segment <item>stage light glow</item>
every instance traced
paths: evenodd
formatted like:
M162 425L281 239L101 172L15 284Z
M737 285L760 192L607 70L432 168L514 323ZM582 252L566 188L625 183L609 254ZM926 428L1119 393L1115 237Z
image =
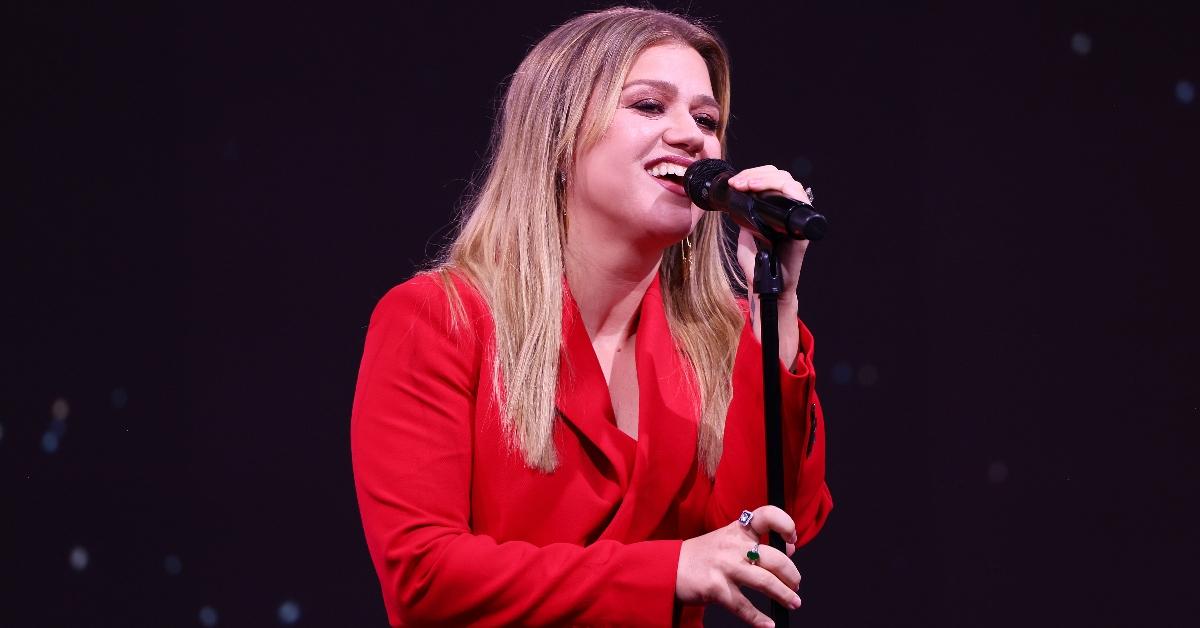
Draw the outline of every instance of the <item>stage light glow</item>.
M846 360L839 361L833 366L831 375L835 384L844 385L849 384L853 375L853 368Z
M56 452L59 447L60 440L59 435L52 431L48 431L43 434L41 441L41 446L43 451L48 454L52 454Z
M51 405L51 416L54 421L65 421L69 415L70 409L69 403L64 398L56 398Z
M1006 481L1009 471L1007 465L1002 461L994 461L989 466L987 472L988 481L992 484L998 485L1003 483Z
M117 387L112 390L110 394L110 400L111 404L114 409L123 409L126 405L128 401L128 394L125 388L121 387Z
M1081 32L1076 32L1071 39L1071 47L1074 52L1080 56L1085 56L1089 54L1092 48L1092 41L1090 36Z
M207 605L200 609L198 616L199 621L201 625L210 628L217 625L219 618L216 609L211 606Z
M1180 103L1187 105L1189 105L1195 100L1195 87L1193 83L1187 80L1179 80L1175 86L1175 94Z
M85 547L77 546L71 549L68 559L69 564L76 572L81 572L85 570L89 563L89 554Z
M285 600L280 606L278 610L278 618L280 622L285 625L295 624L300 619L300 609L298 604L291 600Z
M181 560L177 555L169 554L164 559L163 565L165 571L168 575L175 576L179 575L182 570L182 564Z
M865 364L858 369L858 383L864 387L870 387L876 384L879 379L878 369L873 364Z

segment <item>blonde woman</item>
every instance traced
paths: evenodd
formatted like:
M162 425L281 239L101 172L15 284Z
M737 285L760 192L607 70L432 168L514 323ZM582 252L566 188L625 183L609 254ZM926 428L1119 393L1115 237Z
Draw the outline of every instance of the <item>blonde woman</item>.
M818 532L833 505L824 481L824 428L814 389L811 336L796 317L795 293L806 243L792 243L781 251L787 288L780 304L787 511L765 505L760 346L755 294L739 300L732 286L733 253L723 251L720 217L693 206L680 187L681 170L694 160L721 156L729 113L729 72L725 49L710 31L681 17L651 10L619 8L576 17L549 34L531 50L511 80L497 124L485 179L447 252L432 268L388 292L372 315L353 408L352 453L360 509L391 625L500 625L700 625L704 604L718 602L755 626L772 623L745 599L738 586L753 587L795 609L800 576L790 558L761 542L770 529L788 539L788 555ZM739 173L730 184L743 191L771 191L806 199L804 188L784 171L764 165ZM743 233L735 262L752 264L753 241Z

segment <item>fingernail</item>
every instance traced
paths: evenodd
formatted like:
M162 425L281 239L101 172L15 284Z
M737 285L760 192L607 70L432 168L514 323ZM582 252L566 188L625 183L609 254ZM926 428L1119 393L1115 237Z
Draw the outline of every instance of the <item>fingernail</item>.
M743 179L736 177L729 179L729 184L731 185L738 186L742 184L743 183Z
M799 608L801 605L801 599L797 596L793 596L791 607L793 610Z
M798 539L798 534L794 533L788 542L792 544L793 544L797 543Z

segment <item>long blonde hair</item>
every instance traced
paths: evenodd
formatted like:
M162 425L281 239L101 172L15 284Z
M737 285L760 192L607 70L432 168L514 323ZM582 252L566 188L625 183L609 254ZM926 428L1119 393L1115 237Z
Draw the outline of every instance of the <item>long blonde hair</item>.
M620 7L578 16L548 34L531 50L512 77L492 137L490 157L482 185L466 208L456 237L432 269L447 289L455 312L462 315L462 303L449 276L455 273L467 279L487 301L495 326L494 369L491 375L506 435L530 467L551 473L559 464L553 438L562 329L566 186L576 152L597 142L609 125L625 77L639 52L658 43L677 42L692 47L704 58L721 112L717 138L724 144L730 97L728 58L722 43L709 30L682 17L661 11ZM735 262L724 241L720 215L706 213L695 228L690 263L682 262L683 242L665 249L659 271L666 316L678 349L692 369L699 413L698 459L709 476L714 476L721 454L725 419L732 394L731 372L743 321L730 283Z

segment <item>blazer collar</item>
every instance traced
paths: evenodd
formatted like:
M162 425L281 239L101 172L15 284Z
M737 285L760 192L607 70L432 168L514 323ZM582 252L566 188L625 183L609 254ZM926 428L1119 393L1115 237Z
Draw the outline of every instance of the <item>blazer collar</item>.
M583 440L589 441L602 453L602 459L593 458L603 474L619 483L622 495L627 488L636 447L635 443L617 427L608 388L579 310L564 277L563 286L563 341L560 354L557 395L557 408L567 427L574 429Z
M564 284L564 339L560 362L558 406L564 421L593 443L602 454L618 482L624 495L622 503L601 538L623 539L645 539L651 537L690 473L697 469L698 394L688 375L689 366L677 351L665 316L660 281L657 273L642 300L637 332L635 355L639 392L639 440L635 443L617 427L607 386L577 306Z

